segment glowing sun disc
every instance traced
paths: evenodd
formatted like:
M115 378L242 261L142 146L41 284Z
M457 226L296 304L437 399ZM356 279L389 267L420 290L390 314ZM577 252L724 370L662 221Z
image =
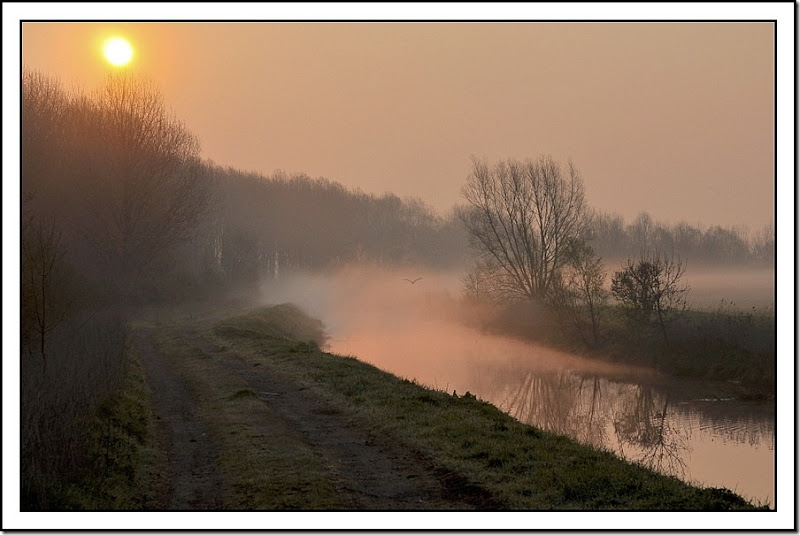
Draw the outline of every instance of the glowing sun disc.
M112 64L116 66L123 66L129 63L133 56L133 49L129 42L122 38L118 37L108 39L103 45L103 52L106 59Z

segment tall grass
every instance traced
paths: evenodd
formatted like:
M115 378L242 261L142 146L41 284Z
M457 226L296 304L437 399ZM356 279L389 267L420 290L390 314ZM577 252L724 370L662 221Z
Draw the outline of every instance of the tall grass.
M689 311L675 321L670 330L676 346L673 357L670 362L670 370L677 375L697 376L741 383L767 393L775 388L775 358L777 350L776 323L774 310L769 308L761 309L755 307L745 310L737 308L735 304L723 300L715 309L704 311Z
M123 318L112 309L77 314L57 327L48 342L47 368L43 367L43 359L37 351L30 348L23 349L21 369L21 505L23 510L48 510L64 508L63 492L71 482L78 478L88 462L90 427L100 408L120 386L124 370L124 357L128 336Z
M708 309L689 309L677 314L666 326L667 339L654 327L632 326L619 306L610 305L602 309L600 343L589 348L573 329L560 320L558 314L549 308L530 303L516 302L499 306L494 313L472 324L492 332L514 336L521 339L554 346L590 357L655 368L664 373L679 376L696 377L739 384L743 390L741 397L772 398L775 391L775 360L777 348L776 326L774 307L741 309L731 302L721 301L716 307Z

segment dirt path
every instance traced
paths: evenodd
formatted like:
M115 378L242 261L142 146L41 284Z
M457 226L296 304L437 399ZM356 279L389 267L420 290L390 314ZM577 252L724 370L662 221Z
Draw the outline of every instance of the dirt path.
M218 492L220 481L216 465L217 453L208 439L209 433L208 428L198 414L196 401L190 387L154 348L149 332L137 331L134 338L152 390L155 416L159 424L162 446L168 451L169 465L168 479L170 483L169 496L162 497L162 508L172 510L209 510L218 509L222 502Z
M401 447L389 437L381 436L363 427L299 386L282 380L261 367L255 367L227 351L218 349L188 328L178 331L180 337L199 354L209 357L227 372L231 372L248 384L279 421L255 421L249 431L267 441L276 433L292 433L322 458L329 478L346 510L400 510L415 509L432 510L485 508L486 499L450 475L440 473L418 455ZM140 331L135 339L154 391L155 412L162 423L170 458L171 495L165 502L170 510L219 509L223 501L223 488L213 439L196 408L197 402L192 388L155 348L146 331Z

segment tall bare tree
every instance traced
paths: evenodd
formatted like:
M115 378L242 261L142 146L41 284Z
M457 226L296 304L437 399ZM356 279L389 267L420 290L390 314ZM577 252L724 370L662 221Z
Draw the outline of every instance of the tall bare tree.
M571 161L565 169L549 156L541 156L534 160L519 161L512 159L501 161L491 167L484 161L473 159L472 171L463 190L463 196L469 205L460 214L470 236L470 243L487 265L493 265L497 272L497 288L504 296L534 300L542 299L557 278L559 269L567 262L569 244L582 236L586 223L586 212L583 181Z
M37 219L26 221L23 227L22 248L22 346L31 354L37 349L42 359L43 369L46 374L48 360L47 342L53 330L66 319L75 300L71 286L72 273L66 261L66 251L61 236L54 222Z
M84 102L84 111L91 121L84 126L91 144L83 147L89 163L92 190L88 198L90 217L86 220L91 227L86 235L94 240L93 244L111 270L127 282L140 275L142 270L164 253L188 237L208 203L209 197L208 181L197 158L199 143L183 124L168 112L157 89L147 80L127 75L113 75L95 97Z

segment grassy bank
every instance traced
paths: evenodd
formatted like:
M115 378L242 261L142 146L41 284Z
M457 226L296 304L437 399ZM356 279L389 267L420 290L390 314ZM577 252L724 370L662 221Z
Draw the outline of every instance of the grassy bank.
M324 353L316 347L322 336L321 324L304 316L295 306L283 305L254 311L246 315L216 323L205 330L204 335L218 348L234 352L251 365L265 367L285 380L299 385L328 400L331 406L371 429L391 437L433 468L443 482L457 483L458 488L476 495L487 508L511 510L707 510L752 509L745 500L724 489L702 489L690 486L675 478L661 475L620 459L609 453L594 450L565 437L553 435L523 424L471 395L455 396L429 389L386 373L352 358Z
M630 327L620 306L606 306L601 313L601 330L599 340L590 340L590 345L577 333L571 324L560 319L552 310L527 303L513 303L499 307L473 325L498 334L510 335L525 340L549 345L589 357L627 364L657 368L660 372L680 377L691 377L730 383L737 390L739 399L773 399L775 395L775 382L776 336L774 311L754 308L742 310L729 303L721 302L716 308L685 310L666 324L667 339L653 326L648 329Z

